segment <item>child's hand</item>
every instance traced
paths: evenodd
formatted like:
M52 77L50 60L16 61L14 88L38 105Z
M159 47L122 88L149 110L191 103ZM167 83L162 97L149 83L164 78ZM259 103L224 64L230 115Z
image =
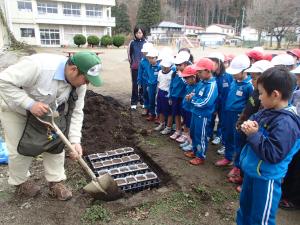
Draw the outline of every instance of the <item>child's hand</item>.
M169 98L168 102L171 107L172 104L172 100L170 99Z
M191 99L195 94L193 93L189 93L191 94L186 95L186 97L185 97L187 101L190 101Z
M255 121L248 120L244 122L241 126L241 130L248 136L257 132L259 128L259 126L257 122Z

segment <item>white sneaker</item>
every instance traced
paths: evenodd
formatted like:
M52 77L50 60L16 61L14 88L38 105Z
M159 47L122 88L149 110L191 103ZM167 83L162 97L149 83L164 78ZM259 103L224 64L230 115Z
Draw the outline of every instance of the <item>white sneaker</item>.
M188 141L184 141L186 142L180 144L179 146L182 148L190 144Z
M187 151L191 151L193 148L194 147L190 144L182 148L182 151L187 152Z
M165 127L164 123L160 123L157 127L154 128L155 131L160 131L164 129Z
M221 142L221 138L216 136L213 140L212 143L212 144L217 145L219 145Z
M131 108L132 110L136 110L137 109L137 105L131 105Z
M221 148L217 150L217 153L221 155L224 155L225 153L225 146L222 146Z
M164 130L163 129L160 133L164 135L172 133L171 132L172 128L170 127L165 127Z

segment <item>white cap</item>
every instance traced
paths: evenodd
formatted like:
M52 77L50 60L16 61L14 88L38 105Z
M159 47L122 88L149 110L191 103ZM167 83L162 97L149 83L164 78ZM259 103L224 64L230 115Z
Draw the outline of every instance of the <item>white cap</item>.
M262 53L264 53L264 48L259 46L255 47L253 47L252 50L254 50L258 51Z
M295 64L295 60L294 60L293 56L292 56L288 54L280 54L276 56L271 60L271 63L275 66L279 65L290 66Z
M172 49L168 47L165 47L159 51L158 60L161 60L166 57L173 57L174 55L174 54Z
M142 53L145 53L149 51L149 50L153 48L153 44L149 42L147 42L143 44L143 48L141 50Z
M296 74L300 74L300 64L299 66L295 68L296 69L289 71L292 73Z
M153 49L150 49L146 56L151 57L157 57L158 55L158 50L155 48L151 48Z
M210 54L209 54L207 58L215 58L221 61L222 62L224 62L225 58L224 54L223 54L219 52L214 52Z
M179 52L176 56L176 57L174 61L175 64L181 64L185 62L189 61L190 57L190 54L186 51L183 51Z
M270 61L266 60L260 60L258 61L257 61L253 64L252 65L249 69L245 70L245 72L254 73L262 73L268 69L272 67L273 67L273 65Z
M226 69L226 72L233 75L236 74L237 74L248 68L249 68L250 64L250 60L248 56L243 54L244 55L239 55L234 58L233 59L231 63L229 68Z
M168 57L164 57L160 63L160 66L167 67L171 67L172 66L174 62L174 58L170 56L166 56Z

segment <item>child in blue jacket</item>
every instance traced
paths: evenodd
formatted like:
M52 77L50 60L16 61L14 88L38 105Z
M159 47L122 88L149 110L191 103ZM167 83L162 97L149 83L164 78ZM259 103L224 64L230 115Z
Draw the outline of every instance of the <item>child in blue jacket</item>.
M213 61L207 58L202 58L195 64L193 68L198 71L199 71L197 75L201 80L197 85L195 91L196 92L186 96L186 100L191 102L193 106L192 111L192 116L190 128L190 132L192 140L193 151L189 151L185 153L185 157L192 158L189 162L193 165L199 165L204 164L206 156L206 152L208 144L207 133L206 131L208 126L211 121L211 117L214 112L215 108L215 103L217 99L218 95L218 90L215 78L211 75L214 68L214 64Z
M147 121L155 121L156 115L156 108L155 110L156 105L156 101L157 85L158 81L157 81L159 70L160 72L160 66L158 62L157 61L158 54L158 50L154 48L153 48L151 49L150 49L147 55L148 61L149 59L150 66L149 66L147 71L148 75L147 85L149 102L149 116L147 117Z
M150 65L149 61L146 56L150 49L153 48L153 44L148 42L146 42L141 50L141 53L142 51L144 57L142 58L140 62L138 72L137 83L140 87L141 85L143 95L142 95L144 106L143 104L144 112L141 114L144 115L148 115L149 107L149 101L147 89L147 85L148 75L147 71Z
M234 58L230 66L226 71L230 74L232 74L235 80L231 83L225 106L225 112L224 116L226 119L224 124L225 130L225 157L219 160L214 164L217 166L227 166L232 164L233 158L235 154L235 162L234 160L235 167L239 167L239 157L241 149L240 140L240 134L236 128L236 123L240 114L244 108L250 96L254 89L250 79L244 71L250 66L250 62L249 58L245 55L239 55Z
M283 68L274 67L265 71L258 79L259 98L264 109L253 115L249 120L244 122L241 126L242 131L247 135L247 144L243 149L240 158L240 164L244 174L243 186L240 198L240 207L237 213L237 224L242 225L265 224L272 225L276 225L276 214L281 194L281 183L288 169L288 166L294 156L300 148L300 119L295 113L295 108L290 106L288 102L291 96L293 89L293 82L287 70Z

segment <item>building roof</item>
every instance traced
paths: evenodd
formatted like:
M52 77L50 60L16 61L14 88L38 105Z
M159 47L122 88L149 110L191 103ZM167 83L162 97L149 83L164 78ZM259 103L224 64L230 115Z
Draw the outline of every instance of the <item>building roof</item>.
M230 29L234 29L231 25L219 24L211 24L210 26L214 25L222 28Z
M206 29L200 26L195 26L185 25L184 28L193 29L204 30Z
M166 21L162 21L162 22L155 26L151 26L154 27L163 27L178 28L182 28L183 26L173 22Z

